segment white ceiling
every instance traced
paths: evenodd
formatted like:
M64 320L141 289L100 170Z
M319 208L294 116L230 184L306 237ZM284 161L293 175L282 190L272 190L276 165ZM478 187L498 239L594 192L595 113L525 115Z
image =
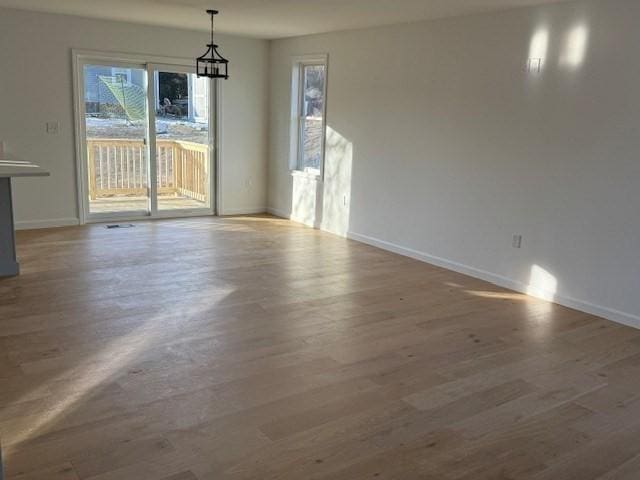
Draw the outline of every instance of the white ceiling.
M265 38L273 38L400 23L476 13L563 1L559 0L0 0L0 6L39 11L74 15L201 30L207 30L209 22L205 12L206 8L216 8L222 12L217 19L217 31L221 32Z

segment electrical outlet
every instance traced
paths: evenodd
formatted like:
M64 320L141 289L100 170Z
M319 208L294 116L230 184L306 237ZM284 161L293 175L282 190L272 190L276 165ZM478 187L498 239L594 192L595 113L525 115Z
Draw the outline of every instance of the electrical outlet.
M513 238L513 244L512 242L513 248L520 249L522 246L522 235L514 235Z
M542 70L543 60L542 58L529 58L527 62L526 69L527 72L533 74L537 74L541 73Z
M46 133L52 135L57 135L59 132L59 122L55 121L51 121L53 122L47 122L46 125Z

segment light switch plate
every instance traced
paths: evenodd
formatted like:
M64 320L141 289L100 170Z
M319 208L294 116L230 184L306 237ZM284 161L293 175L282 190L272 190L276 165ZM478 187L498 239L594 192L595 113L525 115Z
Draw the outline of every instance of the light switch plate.
M522 235L514 235L513 238L513 245L512 243L513 248L519 249L522 248Z
M59 132L59 122L55 121L51 122L47 122L46 125L46 130L47 134L53 135L57 135Z

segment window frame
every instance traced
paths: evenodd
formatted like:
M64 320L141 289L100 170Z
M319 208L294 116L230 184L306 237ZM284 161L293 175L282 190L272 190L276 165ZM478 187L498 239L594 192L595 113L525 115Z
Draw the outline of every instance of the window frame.
M309 177L321 181L324 177L324 171L326 144L326 135L327 123L326 116L327 106L328 54L309 55L292 57L291 101L290 157L289 162L289 168L292 175ZM302 158L303 131L304 113L304 71L307 66L324 66L325 76L323 87L322 126L321 153L319 172L303 169L301 164Z

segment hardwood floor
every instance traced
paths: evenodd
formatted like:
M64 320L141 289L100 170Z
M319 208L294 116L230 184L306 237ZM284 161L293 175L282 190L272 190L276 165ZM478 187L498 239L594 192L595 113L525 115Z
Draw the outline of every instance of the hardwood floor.
M108 230L99 225L18 233L22 277L0 280L0 434L8 480L277 480L438 479L637 480L640 476L640 331L491 286L484 282L267 216L222 219L208 218L137 223L134 229Z

